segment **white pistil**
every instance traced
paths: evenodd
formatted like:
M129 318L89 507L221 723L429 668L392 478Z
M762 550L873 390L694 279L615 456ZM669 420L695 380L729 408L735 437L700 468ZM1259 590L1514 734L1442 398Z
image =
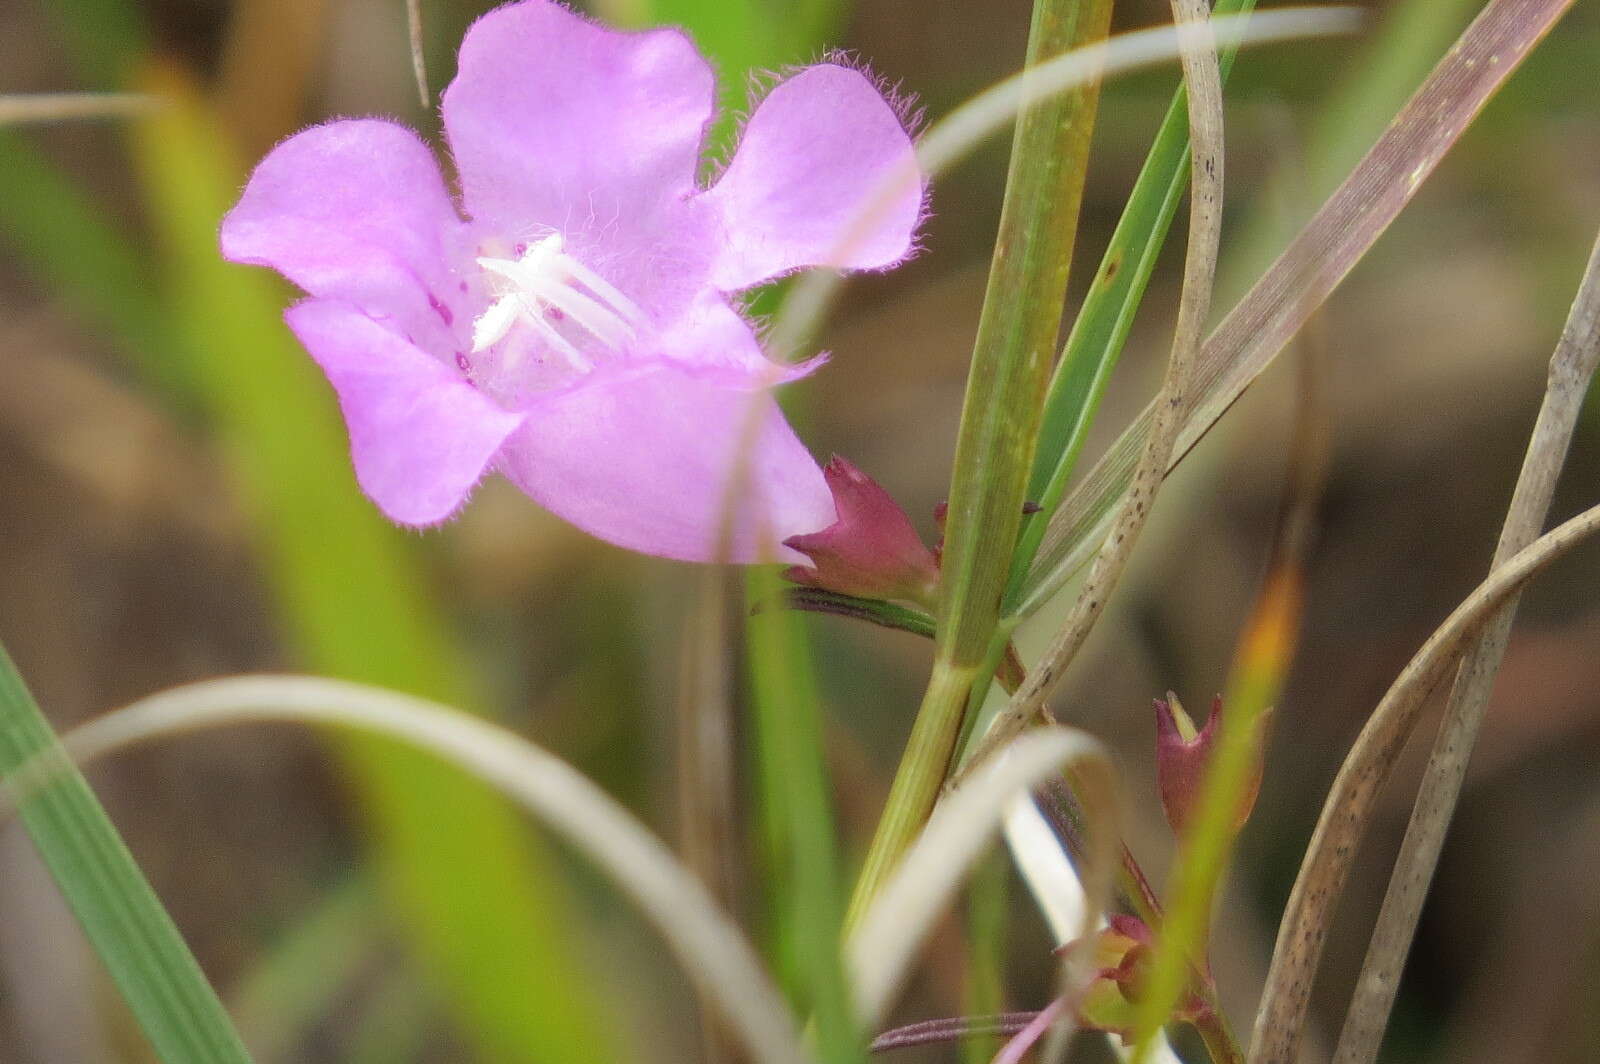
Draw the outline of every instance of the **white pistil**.
M551 321L552 316L569 318L608 348L617 349L635 335L635 327L644 317L637 305L607 281L564 252L564 238L556 232L529 246L517 259L478 257L478 266L502 279L498 287L500 295L473 323L473 353L479 352L502 340L518 321L530 326L578 370L587 372L593 364Z

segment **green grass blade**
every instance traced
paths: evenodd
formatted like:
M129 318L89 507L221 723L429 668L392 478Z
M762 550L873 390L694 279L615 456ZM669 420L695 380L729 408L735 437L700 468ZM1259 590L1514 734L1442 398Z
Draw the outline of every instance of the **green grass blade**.
M1161 125L1105 253L1052 376L1041 420L1028 495L1041 509L1025 518L1008 580L1005 603L1006 611L1013 609L1050 518L1060 503L1112 372L1119 358L1188 181L1189 138L1186 90L1180 85ZM1249 13L1256 0L1217 0L1215 14ZM1238 45L1220 48L1217 65L1224 82L1231 69Z
M76 917L159 1056L167 1064L224 1064L251 1060L211 986L82 775L69 766L52 730L5 650L0 645L0 777L30 763L61 763L61 770L21 802L22 819Z
M966 925L969 939L961 1009L968 1016L996 1015L1004 1012L1006 937L1009 921L1009 867L1002 851L996 850L980 859L973 868L967 891ZM988 1064L1004 1044L996 1033L978 1032L965 1037L961 1045L961 1060L966 1064Z
M66 45L78 75L97 87L113 87L121 84L131 75L139 57L147 53L151 43L149 29L138 5L129 0L38 0L38 5L56 27Z
M1196 970L1206 971L1211 909L1237 835L1236 816L1260 751L1260 722L1279 697L1292 660L1300 623L1303 597L1299 558L1293 554L1270 572L1240 639L1223 702L1226 708L1220 738L1201 783L1197 805L1181 840L1153 956L1135 1013L1136 1047L1132 1062L1143 1064L1152 1058L1158 1031L1167 1023Z
M864 1045L852 1016L840 950L843 900L839 853L829 786L820 702L802 616L781 606L784 587L775 569L760 566L747 574L747 597L753 608L747 622L758 761L772 881L780 885L777 906L778 938L792 959L794 985L814 1015L820 1059L827 1064L864 1061Z
M216 252L216 225L240 185L209 116L180 76L168 71L160 87L173 103L138 129L135 159L153 226L165 249L175 312L189 342L194 383L216 423L259 533L281 613L299 658L321 672L459 700L468 667L429 605L417 565L398 531L388 526L357 490L349 467L345 438L328 389L280 320L290 295L265 273L224 263ZM622 1058L589 981L575 962L572 920L525 828L492 792L426 756L386 742L345 736L336 743L361 795L374 834L380 876L425 964L486 1059L498 1061L570 1061Z

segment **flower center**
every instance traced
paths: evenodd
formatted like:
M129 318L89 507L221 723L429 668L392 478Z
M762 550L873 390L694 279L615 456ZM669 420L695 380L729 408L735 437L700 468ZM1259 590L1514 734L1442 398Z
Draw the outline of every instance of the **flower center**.
M496 298L473 323L473 353L481 352L500 341L519 323L526 325L581 372L594 368L592 363L556 323L568 320L608 349L617 350L633 337L644 315L638 306L609 282L565 252L565 242L561 233L553 233L520 249L516 258L477 257L477 264L493 277L490 284Z

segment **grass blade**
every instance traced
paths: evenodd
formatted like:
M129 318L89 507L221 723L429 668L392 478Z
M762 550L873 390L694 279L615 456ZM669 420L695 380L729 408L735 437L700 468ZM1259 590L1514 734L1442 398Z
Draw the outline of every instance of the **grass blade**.
M158 1056L168 1064L245 1064L250 1058L210 984L80 772L72 767L6 651L0 646L0 777L8 777L25 764L48 764L53 771L49 782L23 798L19 813L77 919L123 995Z
M1376 801L1420 715L1424 701L1471 639L1502 605L1532 577L1600 530L1600 507L1592 508L1549 531L1497 568L1441 624L1407 664L1365 724L1330 789L1283 915L1256 1023L1249 1064L1293 1064L1309 1007L1312 987L1328 925Z
M1499 87L1569 6L1573 0L1492 0L1395 118L1383 135L1293 242L1211 335L1201 352L1196 407L1184 427L1172 465L1180 461L1269 363L1376 241ZM1095 550L1107 517L1129 483L1150 428L1152 411L1149 407L1070 494L1051 519L1016 612L1026 616L1065 584Z
M1112 525L1069 614L1020 689L986 733L981 749L968 761L969 766L1025 728L1052 693L1101 614L1131 556L1169 466L1193 388L1196 360L1209 310L1220 241L1223 195L1223 105L1218 63L1204 5L1191 0L1173 0L1177 23L1188 31L1182 56L1192 141L1190 229L1180 307L1169 362L1157 396L1143 450L1112 521ZM1009 641L1009 630L1000 637Z
M1046 726L1021 737L990 760L945 799L848 939L847 951L859 1015L870 1026L880 1019L898 988L916 948L967 871L999 829L1011 801L1069 765L1081 779L1097 816L1094 844L1085 874L1090 899L1082 937L1093 931L1092 915L1101 912L1109 896L1116 851L1120 840L1114 769L1100 744L1085 733L1072 729Z
M1137 1004L1135 1064L1150 1060L1157 1034L1173 1012L1195 970L1206 971L1211 908L1235 838L1235 817L1260 747L1260 720L1277 701L1291 662L1302 609L1302 583L1299 558L1291 554L1271 571L1246 627L1224 697L1227 710L1219 742L1201 786L1198 807L1182 838L1147 983Z
M829 1063L862 1060L862 1045L847 990L839 945L843 911L842 876L827 769L821 708L801 615L780 607L784 588L775 568L761 566L747 572L748 599L759 608L749 615L746 624L759 763L767 805L776 807L761 814L780 849L769 854L772 881L780 885L778 914L783 926L783 940L791 944L802 998L815 1017L819 1058Z
M106 214L17 133L0 128L0 234L73 311L114 338L148 376L174 397L175 405L187 405L181 361L175 357L183 344L150 285L148 264Z
M1007 610L1014 604L1052 515L1060 504L1104 391L1120 355L1189 178L1189 125L1186 86L1180 84L1133 188L1051 378L1040 425L1038 447L1027 495L1041 510L1025 519L1007 588ZM1212 16L1250 13L1256 0L1219 0ZM1239 47L1237 41L1220 48L1217 58L1219 80L1225 82Z
M1461 662L1380 912L1335 1055L1335 1064L1369 1064L1376 1059L1405 961L1438 860L1516 612L1518 598L1512 597L1486 626L1482 636ZM1566 324L1549 365L1548 385L1491 566L1498 566L1535 539L1544 524L1591 381L1600 363L1600 242L1597 238Z
M36 94L0 94L0 126L27 124L43 124L74 120L120 118L141 114L159 105L159 100L145 95L126 93L40 93Z
M440 703L366 685L304 676L244 676L189 685L157 694L91 721L68 735L63 743L72 757L87 762L140 742L209 727L256 722L291 721L361 729L399 740L476 777L539 818L592 861L647 914L677 954L686 974L717 1000L753 1058L765 1064L808 1064L796 1023L737 927L665 846L616 801L570 765L510 731ZM42 762L25 770L18 781L24 789L49 784L62 766ZM585 1060L625 1060L597 1047Z

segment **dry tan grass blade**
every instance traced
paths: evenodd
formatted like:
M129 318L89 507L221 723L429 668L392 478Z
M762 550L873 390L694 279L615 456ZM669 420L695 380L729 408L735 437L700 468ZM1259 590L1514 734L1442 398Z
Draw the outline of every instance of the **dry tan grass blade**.
M1451 614L1410 661L1364 726L1330 790L1281 922L1249 1056L1250 1064L1292 1064L1296 1057L1327 928L1373 806L1421 712L1423 703L1480 627L1534 575L1600 529L1600 507L1594 507L1541 537L1498 568Z

